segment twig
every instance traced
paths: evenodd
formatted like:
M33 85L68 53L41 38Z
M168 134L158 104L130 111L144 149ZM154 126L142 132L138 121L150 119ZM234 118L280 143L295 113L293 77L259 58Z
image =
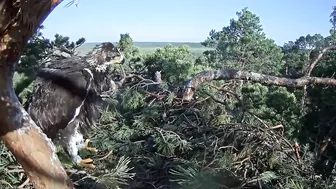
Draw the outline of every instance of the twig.
M245 161L249 161L250 160L250 156L247 157L240 161L233 162L233 165L239 164L242 165Z
M153 80L143 78L142 76L135 74L130 74L128 75L124 78L128 78L126 79L135 77L143 81L149 81L155 83Z
M237 151L239 150L233 146L221 146L223 147L219 147L218 150L222 149L231 148L232 148Z
M280 125L277 125L267 129L268 130L272 130L279 129L280 127L281 131L281 135L284 136L284 127L281 123Z
M326 149L328 145L331 141L331 137L330 137L326 140L327 141L323 143L325 144L323 144L321 149L320 150L320 154L323 154Z
M12 173L21 173L25 171L22 169L17 168L13 169L8 169L8 168L5 170L4 171L5 174Z
M205 98L204 98L194 103L197 104L201 103L205 101L206 101L211 98L210 96Z
M260 118L254 114L248 111L248 113L254 117L262 123L267 129L268 131L270 127Z
M77 184L81 181L82 181L87 178L91 178L91 179L95 180L98 178L90 175L87 175L83 177L72 183Z
M260 189L262 189L262 186L260 178L257 179L257 180L259 188Z
M96 159L98 161L104 160L105 159L112 154L113 150L111 150L108 154L100 158Z
M13 188L13 186L11 184L4 180L0 180L0 182L4 184L10 186L8 187Z
M22 188L28 184L30 180L28 177L22 184L18 186L18 188Z
M299 152L300 151L300 147L298 143L296 141L293 146L295 150L295 154L297 158L299 165L301 162L301 160Z
M160 95L162 94L157 94L150 92L147 91L143 89L138 90L150 96L154 97L159 100L161 100L167 96L166 94Z

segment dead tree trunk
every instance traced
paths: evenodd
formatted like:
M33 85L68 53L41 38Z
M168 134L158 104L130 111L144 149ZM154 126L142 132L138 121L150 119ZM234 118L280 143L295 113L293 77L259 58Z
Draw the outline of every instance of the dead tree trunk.
M13 88L13 77L16 65L28 40L49 14L62 0L30 0L26 1L14 0L2 0L0 3L0 135L2 140L18 161L22 166L30 180L35 186L35 188L50 188L64 189L73 188L72 184L56 155L53 144L41 131L31 119L29 115L25 112L16 95Z

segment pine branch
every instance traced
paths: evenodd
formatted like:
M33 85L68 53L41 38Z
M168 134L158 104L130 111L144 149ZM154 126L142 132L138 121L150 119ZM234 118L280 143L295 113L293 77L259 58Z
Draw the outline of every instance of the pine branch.
M232 69L218 69L220 70L208 71L204 71L197 74L192 78L187 81L184 87L183 96L183 100L188 101L192 99L196 89L203 83L208 82L215 80L234 80L232 79L249 80L254 82L258 82L263 84L272 85L292 87L296 88L303 87L310 84L322 85L331 86L336 86L336 79L329 78L313 77L302 77L297 79L293 79L281 77L274 76L258 73L248 71L244 71Z

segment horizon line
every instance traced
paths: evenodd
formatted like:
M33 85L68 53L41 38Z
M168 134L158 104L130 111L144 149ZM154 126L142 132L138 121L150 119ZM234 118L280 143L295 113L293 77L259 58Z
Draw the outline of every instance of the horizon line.
M146 43L150 42L151 43L155 42L156 43L202 43L202 42L186 41L133 41L134 43L139 42ZM84 43L99 43L108 42L106 41L98 41L92 42L94 41L89 41ZM111 43L115 43L119 41L114 41Z

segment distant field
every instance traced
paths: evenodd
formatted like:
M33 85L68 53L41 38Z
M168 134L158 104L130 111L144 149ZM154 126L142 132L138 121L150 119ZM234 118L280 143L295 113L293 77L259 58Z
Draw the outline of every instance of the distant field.
M139 47L141 53L149 53L154 51L158 48L164 47L166 45L171 44L175 46L177 46L188 45L190 48L192 54L197 56L201 55L203 51L209 49L203 46L199 43L189 42L134 42L134 45L138 47ZM86 43L79 47L78 50L79 54L81 54L82 55L87 53L94 47L100 43Z

